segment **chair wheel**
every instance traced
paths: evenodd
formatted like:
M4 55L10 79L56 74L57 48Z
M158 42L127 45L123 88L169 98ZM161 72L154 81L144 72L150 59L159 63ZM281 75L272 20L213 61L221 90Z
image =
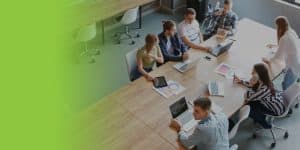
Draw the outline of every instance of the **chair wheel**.
M96 62L95 59L92 59L88 62L91 64Z
M117 45L121 44L121 41L116 41L116 44L119 44Z
M139 38L140 36L140 34L137 34L136 37Z
M276 144L277 143L272 143L271 146L271 148L275 148Z
M298 102L295 106L295 108L299 108L299 104Z
M285 132L284 137L286 140L289 136L288 132Z
M135 41L133 41L129 44L134 45L135 43Z
M289 109L288 115L292 115L293 114L293 110L291 109Z
M98 51L96 51L95 55L101 55L99 54L101 53L99 49Z
M253 133L252 138L254 139L258 138L257 137L256 133Z

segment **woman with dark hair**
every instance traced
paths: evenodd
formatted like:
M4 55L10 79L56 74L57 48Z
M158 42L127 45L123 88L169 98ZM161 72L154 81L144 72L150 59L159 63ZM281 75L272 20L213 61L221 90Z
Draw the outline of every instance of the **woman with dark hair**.
M267 67L263 64L255 64L252 73L252 77L250 81L251 82L248 82L241 80L237 77L235 75L234 80L237 84L241 84L249 88L245 94L245 104L250 106L251 110L249 115L253 120L261 125L266 129L270 129L271 125L266 121L266 114L278 116L283 114L285 110L285 107L283 99L281 92L275 90L272 82L269 75Z
M289 86L293 84L297 78L298 77L300 76L300 47L299 38L295 31L290 27L289 22L287 18L283 16L280 16L275 19L275 23L277 27L277 39L278 45L278 49L273 58L270 59L264 58L263 59L264 62L269 65L271 61L284 61L286 66L284 70L285 72L285 76L282 85L283 90L286 90ZM273 48L271 47L277 46L277 45L275 45L269 44L268 47ZM298 41L298 45L297 44Z

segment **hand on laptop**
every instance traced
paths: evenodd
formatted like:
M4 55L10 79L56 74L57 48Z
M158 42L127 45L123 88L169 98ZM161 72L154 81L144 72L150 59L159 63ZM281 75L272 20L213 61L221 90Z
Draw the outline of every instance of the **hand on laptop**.
M181 126L179 122L173 119L172 118L170 125L171 129L172 128L177 132L179 132L181 130Z

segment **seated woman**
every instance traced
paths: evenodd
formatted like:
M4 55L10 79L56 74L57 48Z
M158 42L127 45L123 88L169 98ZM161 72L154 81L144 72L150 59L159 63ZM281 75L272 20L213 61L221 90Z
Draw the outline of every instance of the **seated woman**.
M156 62L161 64L165 62L164 61L162 53L158 44L158 39L156 35L152 34L148 34L145 39L146 44L141 48L138 51L136 57L138 66L136 71L134 75L134 79L136 79L142 76L144 76L147 80L152 81L154 78L148 73L153 70L152 69L154 65Z
M271 124L269 124L266 120L266 114L271 115L278 116L283 114L285 110L285 107L283 99L281 92L275 90L269 76L267 67L263 64L256 64L253 69L252 73L252 77L250 81L251 82L248 82L241 80L237 77L235 75L234 80L237 84L241 84L249 88L245 94L245 104L250 106L251 110L250 109L250 114L249 116L256 122L260 124L263 128L268 129L272 128Z

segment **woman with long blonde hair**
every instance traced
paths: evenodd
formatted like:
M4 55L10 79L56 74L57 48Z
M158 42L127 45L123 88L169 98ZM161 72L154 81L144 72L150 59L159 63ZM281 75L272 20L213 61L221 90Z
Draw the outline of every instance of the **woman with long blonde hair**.
M271 59L263 58L263 61L269 65L270 65L271 61L284 61L286 66L284 70L285 72L285 76L282 85L283 90L286 90L289 86L293 84L300 75L300 47L299 38L295 31L291 28L289 22L287 18L283 16L280 16L275 19L275 23L277 28L277 35L278 49L274 56ZM276 46L277 45L272 45L270 44L267 46L271 48Z

